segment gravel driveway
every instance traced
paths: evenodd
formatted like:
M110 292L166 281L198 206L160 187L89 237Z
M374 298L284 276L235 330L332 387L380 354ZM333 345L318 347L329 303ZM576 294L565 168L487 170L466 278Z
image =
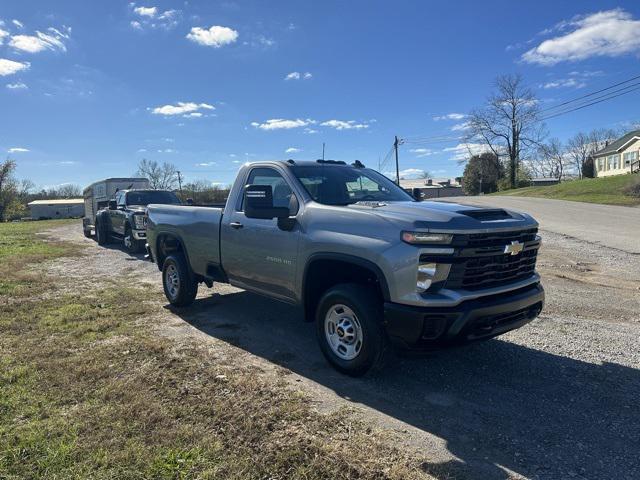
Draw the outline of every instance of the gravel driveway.
M544 242L539 264L547 294L547 304L540 318L521 329L485 343L430 355L421 359L397 358L378 376L354 380L338 374L325 363L315 342L313 326L300 321L300 313L293 308L225 285L216 285L213 290L201 289L199 298L191 308L177 312L164 307L158 268L115 247L103 248L82 237L80 225L51 231L54 237L87 245L88 256L57 261L50 268L73 279L80 293L84 285L108 281L110 275L124 275L146 284L158 303L157 333L172 336L178 342L194 341L218 351L223 361L255 364L257 374L288 378L292 387L310 395L321 412L348 406L358 415L391 432L423 461L423 468L435 477L480 479L537 478L640 479L640 256L542 229Z

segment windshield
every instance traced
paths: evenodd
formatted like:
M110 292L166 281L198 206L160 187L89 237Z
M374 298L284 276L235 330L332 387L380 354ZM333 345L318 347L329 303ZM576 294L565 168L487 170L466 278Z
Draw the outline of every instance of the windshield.
M127 205L140 205L145 206L149 204L180 204L181 202L177 196L173 192L161 191L129 191L126 196L126 201Z
M327 205L348 205L363 201L378 201L382 202L401 201L410 201L414 200L409 195L387 178L374 170L341 166L293 166L291 170L314 200Z

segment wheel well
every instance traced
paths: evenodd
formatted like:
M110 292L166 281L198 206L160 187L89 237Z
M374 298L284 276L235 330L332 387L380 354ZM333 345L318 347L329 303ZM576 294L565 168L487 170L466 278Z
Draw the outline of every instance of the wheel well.
M371 286L381 301L386 297L386 285L382 272L376 273L374 268L345 259L331 259L325 258L313 261L309 264L305 272L303 297L305 316L305 321L314 321L316 308L322 296L330 288L341 283L353 283Z
M182 244L180 240L176 237L172 235L168 234L163 234L158 237L156 241L156 252L158 268L162 269L163 264L166 257L173 253L180 252L184 252Z

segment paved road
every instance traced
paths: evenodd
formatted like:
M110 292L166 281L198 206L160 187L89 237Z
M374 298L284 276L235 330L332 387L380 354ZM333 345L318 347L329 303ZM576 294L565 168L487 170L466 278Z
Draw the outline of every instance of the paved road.
M444 201L452 201L472 205L501 207L529 213L537 219L543 230L570 236L584 241L618 249L629 253L640 254L640 208L592 204L587 203L528 197L512 197L502 196L480 197L457 197L438 199Z

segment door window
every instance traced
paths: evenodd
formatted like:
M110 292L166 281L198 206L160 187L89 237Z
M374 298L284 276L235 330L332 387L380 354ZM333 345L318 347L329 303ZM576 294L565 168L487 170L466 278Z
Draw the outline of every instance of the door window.
M269 185L272 187L274 207L285 207L290 209L290 214L295 215L298 209L296 200L292 190L289 185L279 172L271 168L254 168L250 174L247 183L254 185Z

